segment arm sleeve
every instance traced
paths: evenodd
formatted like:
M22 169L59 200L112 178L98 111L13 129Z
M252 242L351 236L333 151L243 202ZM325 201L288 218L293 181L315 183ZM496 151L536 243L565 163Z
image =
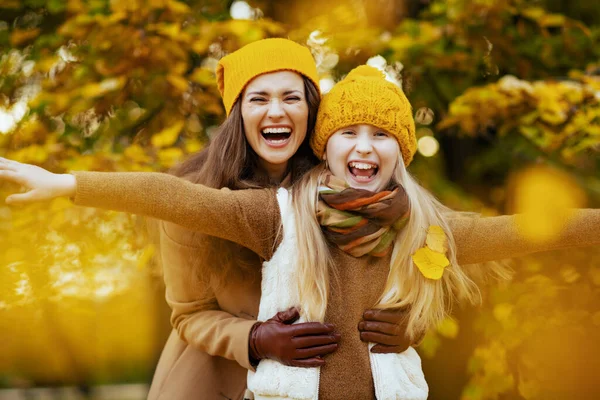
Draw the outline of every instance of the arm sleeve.
M237 317L220 309L212 287L199 279L194 263L204 261L197 258L203 254L202 247L203 243L200 237L193 246L178 242L168 234L164 227L165 223L160 223L160 245L166 291L166 300L172 310L170 322L181 338L194 348L214 356L218 356L235 361L244 368L254 370L250 362L248 348L248 339L250 331L256 320Z
M142 172L76 172L76 192L73 203L82 206L93 207L138 214L175 223L189 229L237 243L250 249L265 259L270 259L275 248L280 222L280 213L275 189L245 190L214 189L164 173Z
M457 251L457 257L459 264L471 264L516 257L532 253L572 247L598 245L600 244L600 209L579 209L565 217L562 230L556 238L546 241L531 241L524 237L518 228L523 222L523 215L473 218L465 217L453 218L448 221L455 240Z

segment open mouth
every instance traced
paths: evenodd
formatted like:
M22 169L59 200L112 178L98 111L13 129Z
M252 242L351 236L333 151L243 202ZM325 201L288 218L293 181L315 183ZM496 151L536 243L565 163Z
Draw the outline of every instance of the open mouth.
M348 169L350 173L356 181L361 182L368 182L372 180L377 175L379 168L377 164L365 162L353 162L348 163Z
M262 136L269 145L274 146L280 146L286 144L289 140L291 136L292 132L291 128L285 127L279 127L277 128L266 128L261 131Z

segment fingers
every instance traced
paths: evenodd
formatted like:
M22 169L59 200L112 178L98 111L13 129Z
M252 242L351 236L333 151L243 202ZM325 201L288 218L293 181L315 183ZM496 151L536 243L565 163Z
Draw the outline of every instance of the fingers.
M5 203L11 205L21 205L33 203L38 201L37 194L36 190L32 190L25 193L11 195L6 197Z
M377 321L384 322L393 323L397 324L403 322L407 319L409 310L405 309L369 309L364 312L363 317L364 320Z
M20 185L24 185L25 183L23 177L12 169L2 169L0 166L0 180L4 180L15 183Z
M296 337L292 338L292 342L297 349L314 347L319 346L333 344L339 342L341 338L341 334L337 332L329 335L304 336Z
M291 326L291 332L293 337L312 335L318 335L329 334L333 333L334 328L334 324L326 324L315 322L307 322L305 323L299 323Z
M288 363L288 365L305 368L318 367L325 365L325 360L319 357L313 357L313 358L294 360Z
M404 335L405 332L403 330L399 325L391 323L384 322L366 321L362 321L358 324L358 328L360 332L367 331L382 333L388 335Z
M15 171L16 171L17 167L15 164L6 162L0 162L0 170Z
M338 348L338 344L335 343L333 344L302 349L297 349L294 353L294 360L313 358L313 357L322 356L335 352Z
M407 350L409 346L408 345L404 346L389 346L378 344L371 348L371 352L374 353L379 353L383 354L394 353L399 354L397 353L402 353Z
M408 345L408 341L403 338L405 337L393 335L395 336L380 334L382 333L373 332L367 331L369 332L361 332L360 335L361 340L365 342L372 342L378 344L382 344L390 346L404 345L404 344Z
M278 312L272 319L273 320L286 324L291 324L295 322L300 316L299 311L297 308L293 307L285 311Z

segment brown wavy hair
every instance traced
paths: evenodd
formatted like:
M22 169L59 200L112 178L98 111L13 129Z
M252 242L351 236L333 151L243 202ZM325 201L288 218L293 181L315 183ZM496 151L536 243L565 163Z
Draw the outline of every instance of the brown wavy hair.
M171 169L169 173L203 185L215 188L226 187L233 190L272 187L279 186L279 182L272 182L264 169L260 166L258 154L249 145L244 132L240 98L234 104L228 117L219 127L208 145L201 151L191 156L180 164ZM190 235L196 236L211 248L210 255L194 262L197 273L202 282L221 285L231 273L242 274L250 268L260 262L259 256L232 242L190 231ZM309 79L303 76L305 95L308 107L307 135L289 162L288 171L291 176L292 183L296 182L318 162L309 145L309 140L314 130L320 99L319 91Z

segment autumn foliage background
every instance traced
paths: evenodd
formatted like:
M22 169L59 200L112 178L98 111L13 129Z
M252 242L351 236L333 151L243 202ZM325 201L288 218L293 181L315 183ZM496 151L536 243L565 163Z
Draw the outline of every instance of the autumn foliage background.
M548 240L558 233L557 213L567 207L600 207L600 7L591 2L548 0L450 0L220 1L0 0L0 156L40 165L52 170L163 171L202 147L225 116L213 72L218 58L252 41L273 36L288 37L311 47L325 88L365 61L380 66L400 81L416 112L420 152L410 170L449 207L490 215L530 211L532 216L523 232L533 240ZM133 216L74 207L66 199L22 208L0 207L0 387L148 382L170 328L159 269L142 221ZM597 372L600 368L600 248L549 252L512 261L516 276L507 284L490 283L483 288L483 307L461 307L434 332L429 332L420 350L433 399L537 399L598 398ZM0 198L19 188L1 184Z

